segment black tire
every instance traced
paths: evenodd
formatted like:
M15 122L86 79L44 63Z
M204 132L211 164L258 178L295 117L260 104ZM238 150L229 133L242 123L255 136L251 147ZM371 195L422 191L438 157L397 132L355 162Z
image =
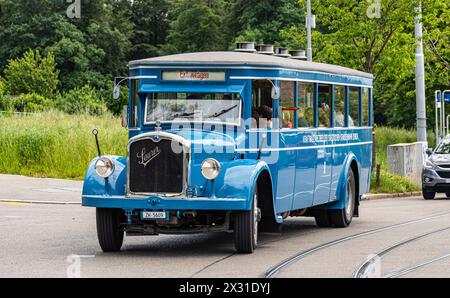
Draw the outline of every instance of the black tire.
M258 223L260 220L260 212L258 206L258 191L256 186L252 202L252 209L248 211L239 211L234 214L234 229L235 247L238 253L253 253L257 245L258 231Z
M97 232L99 243L101 247L104 252L115 252L120 251L123 243L124 236L124 232L119 229L120 221L122 217L122 209L109 209L97 208L96 212Z
M423 199L424 198L426 200L433 200L435 197L436 193L432 191L428 191L426 188L422 188Z
M332 226L330 216L330 214L328 210L321 210L319 209L314 211L314 215L317 226L323 228L330 227Z
M446 192L446 197L449 198L450 198L450 192L448 192L447 194Z
M332 225L338 228L343 228L347 227L351 224L353 217L356 204L356 186L355 177L353 171L351 170L348 177L347 182L347 195L345 208L337 210L329 210L330 214L330 218Z

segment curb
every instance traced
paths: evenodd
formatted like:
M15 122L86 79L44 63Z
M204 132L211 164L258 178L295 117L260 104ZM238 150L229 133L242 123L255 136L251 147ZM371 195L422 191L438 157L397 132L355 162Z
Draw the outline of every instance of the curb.
M397 198L414 197L418 197L422 196L422 192L408 192L404 193L391 193L393 194L388 193L372 194L368 194L363 196L363 200L368 200L366 201L373 200L377 200L386 199Z
M24 200L16 200L4 199L0 199L0 202L7 203L15 203L32 204L51 205L81 205L81 202L71 202L51 201L44 201Z

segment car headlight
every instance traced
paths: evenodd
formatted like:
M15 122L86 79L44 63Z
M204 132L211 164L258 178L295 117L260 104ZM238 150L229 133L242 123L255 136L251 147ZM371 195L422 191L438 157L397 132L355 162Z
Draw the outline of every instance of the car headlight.
M114 164L109 158L103 157L101 157L96 161L95 166L95 170L98 175L103 178L107 178L111 176L113 174L114 170Z
M212 158L208 158L202 163L201 168L202 175L208 180L212 180L216 179L219 174L221 170L221 166L219 162L216 160Z
M424 167L428 169L432 169L434 166L434 165L430 160L426 160L424 166Z

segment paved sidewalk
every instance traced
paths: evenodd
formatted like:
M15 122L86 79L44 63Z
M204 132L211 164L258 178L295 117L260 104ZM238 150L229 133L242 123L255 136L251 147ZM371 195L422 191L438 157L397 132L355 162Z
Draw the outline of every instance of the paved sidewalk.
M16 200L21 201L29 201L53 203L81 203L82 181L76 181L56 179L52 179L32 178L23 176L11 175L0 175L0 201L12 201Z

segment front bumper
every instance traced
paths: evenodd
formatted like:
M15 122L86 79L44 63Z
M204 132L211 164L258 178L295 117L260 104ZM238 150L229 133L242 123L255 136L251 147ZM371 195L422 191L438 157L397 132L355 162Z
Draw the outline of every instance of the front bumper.
M440 192L450 192L450 183L450 179L440 177L437 172L433 169L424 169L422 175L422 184L423 188L429 191ZM427 178L432 181L427 181L427 179L425 178Z
M157 197L139 198L120 196L110 196L82 195L82 205L88 207L124 209L155 210L171 211L188 210L248 210L247 202L245 199L223 198L203 198L199 197L191 198L175 198Z

